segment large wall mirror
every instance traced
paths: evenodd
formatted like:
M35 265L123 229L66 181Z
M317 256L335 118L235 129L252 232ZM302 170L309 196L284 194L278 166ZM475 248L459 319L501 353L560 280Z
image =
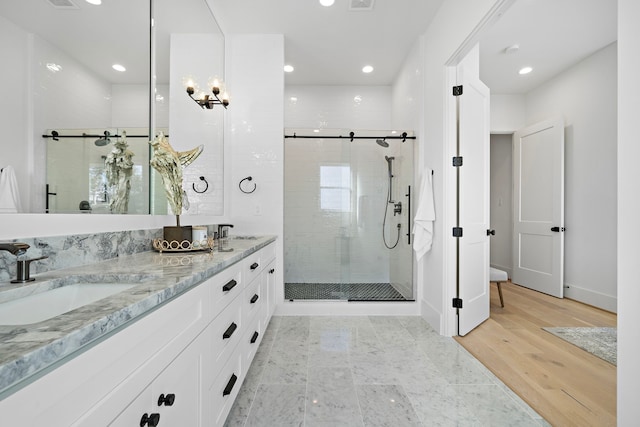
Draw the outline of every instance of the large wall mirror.
M162 131L178 152L204 144L203 154L184 171L184 187L190 208L182 214L219 215L223 214L223 108L203 109L187 95L183 82L190 76L205 90L209 77L224 78L224 38L205 0L103 0L99 6L85 0L3 0L0 4L0 52L10 73L0 83L4 99L0 108L3 127L11 126L9 137L0 140L0 166L15 173L21 213L146 214L170 214L160 179L149 165L149 140ZM127 162L130 188L127 206L118 208L111 203L118 184L111 179L110 168L118 161ZM125 71L113 69L115 63L123 66Z

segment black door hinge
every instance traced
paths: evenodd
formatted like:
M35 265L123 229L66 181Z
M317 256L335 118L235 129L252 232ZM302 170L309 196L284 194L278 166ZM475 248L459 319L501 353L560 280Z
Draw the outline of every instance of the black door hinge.
M461 85L457 86L453 86L453 96L459 96L463 94L463 86Z
M453 158L452 162L454 167L461 167L463 164L463 157L461 156L456 156L458 157L453 157Z
M463 228L461 227L454 227L453 230L453 237L462 237L463 235Z
M456 308L460 309L463 308L463 300L460 298L453 298L452 303L453 303L453 307Z

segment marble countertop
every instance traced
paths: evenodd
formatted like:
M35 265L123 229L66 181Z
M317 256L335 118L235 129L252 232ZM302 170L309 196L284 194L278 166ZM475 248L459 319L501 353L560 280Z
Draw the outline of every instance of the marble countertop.
M187 252L171 253L145 252L113 259L89 265L53 271L34 276L37 281L24 285L0 284L0 302L36 292L40 289L49 289L80 281L97 282L103 280L141 283L129 289L42 322L18 326L0 325L0 399L18 389L22 382L56 366L84 348L106 337L178 295L188 290L275 240L276 236L243 237L237 236L231 239L232 252Z

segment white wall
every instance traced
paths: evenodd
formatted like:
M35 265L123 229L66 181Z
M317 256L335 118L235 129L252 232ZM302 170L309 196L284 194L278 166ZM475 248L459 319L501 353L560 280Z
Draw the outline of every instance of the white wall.
M617 163L617 46L615 42L595 53L526 95L526 110L527 124L532 124L555 115L563 116L565 121L565 277L565 296L611 311L616 311L617 283L616 263L617 195L616 173Z
M497 94L491 93L490 120L490 130L492 134L497 134L512 133L526 126L526 115L525 96L522 94Z
M390 129L391 105L390 100L391 90L390 86L316 86L293 85L285 87L285 128L351 129Z
M226 63L226 76L232 103L227 111L225 130L225 149L231 151L231 162L232 168L230 182L224 185L230 193L230 220L234 225L231 234L264 234L277 235L277 262L276 271L277 299L281 304L283 297L282 279L283 275L283 184L284 154L283 150L284 128L283 102L284 86L284 37L280 35L242 35L226 34L225 39ZM238 187L240 180L250 175L253 179L251 183L256 183L256 191L250 194L243 194Z
M640 72L640 28L636 19L640 14L640 3L635 0L618 0L618 113L618 219L617 242L618 264L618 360L617 421L619 426L628 426L635 425L640 417L640 407L636 399L640 394L640 366L637 362L640 351L640 311L637 306L640 299L640 286L638 286L638 270L640 231L640 203L638 197L638 184L640 180L640 169L637 164L640 157L640 146L637 135L638 115L640 108L640 83L638 79Z

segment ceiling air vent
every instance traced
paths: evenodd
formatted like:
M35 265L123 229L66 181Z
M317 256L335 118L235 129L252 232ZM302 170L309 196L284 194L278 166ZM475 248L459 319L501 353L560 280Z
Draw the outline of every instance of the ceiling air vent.
M352 11L370 11L373 9L374 3L375 0L350 0L349 10Z
M79 7L74 3L70 0L47 0L48 3L53 7L57 9L63 9L67 10L74 9L79 9Z

